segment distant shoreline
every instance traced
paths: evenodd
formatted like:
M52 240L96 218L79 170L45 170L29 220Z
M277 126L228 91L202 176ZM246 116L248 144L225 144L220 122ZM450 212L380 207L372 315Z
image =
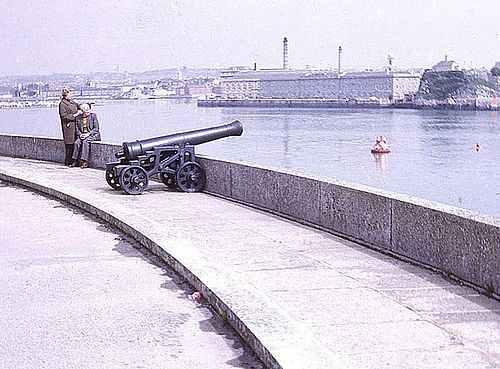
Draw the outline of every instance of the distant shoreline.
M425 105L410 103L381 103L377 101L361 101L357 100L345 101L330 99L197 99L197 107L204 107L259 108L289 108L293 109L300 108L339 109L343 108L376 109L402 109L425 110L479 111L499 111L498 107L488 107L469 104L457 104L437 103ZM29 100L11 101L0 101L0 109L20 109L43 108L52 108L58 106L59 100L51 100L33 101ZM83 101L90 100L95 100L100 102L115 101L140 101L163 100L195 100L197 97L187 96L180 96L137 98L122 98L100 99L97 97L86 96L79 99Z
M45 108L58 106L60 99L51 99L49 100L22 100L0 101L0 109L14 109L37 108ZM196 99L196 97L188 96L174 96L156 97L126 98L122 97L118 98L103 98L99 96L78 96L74 99L80 103L87 101L136 101L159 100L189 100Z

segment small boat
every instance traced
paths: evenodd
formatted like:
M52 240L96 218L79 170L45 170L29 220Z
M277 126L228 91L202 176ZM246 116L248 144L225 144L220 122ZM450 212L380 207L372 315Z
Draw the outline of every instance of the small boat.
M371 151L373 153L389 153L391 150L390 149L376 148L372 148Z

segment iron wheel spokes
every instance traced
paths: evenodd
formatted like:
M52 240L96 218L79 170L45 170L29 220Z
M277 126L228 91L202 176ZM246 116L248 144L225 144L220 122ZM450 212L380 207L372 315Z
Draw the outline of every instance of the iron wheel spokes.
M120 177L120 184L122 188L126 193L131 194L138 194L142 192L147 188L148 184L148 176L146 172L142 167L136 166L131 166L122 170Z
M194 162L188 162L181 166L177 173L177 183L180 189L186 192L196 192L202 190L205 184L206 180L206 175L204 170L198 163Z
M119 177L116 177L114 176L112 171L106 171L106 180L110 187L114 189L120 189L121 187L119 180Z
M177 186L175 174L161 173L160 174L160 178L163 183L169 188L174 188Z

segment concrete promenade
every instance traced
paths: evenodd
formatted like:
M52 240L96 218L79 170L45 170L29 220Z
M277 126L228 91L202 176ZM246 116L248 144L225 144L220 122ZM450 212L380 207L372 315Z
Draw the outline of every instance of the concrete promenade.
M95 218L61 202L0 181L0 276L0 369L118 369L125 368L190 369L202 366L207 369L264 368L233 329L219 320L208 304L190 301L187 296L194 291L174 272L145 249L126 236Z
M284 368L491 368L500 367L500 303L469 288L455 284L434 273L384 255L327 233L303 226L270 214L202 193L190 194L169 190L161 183L152 183L146 192L138 196L126 196L120 191L114 191L106 184L103 170L68 168L58 164L16 158L0 157L0 179L10 180L45 192L83 208L120 228L156 253L198 289L202 290L204 296L235 328L269 367Z

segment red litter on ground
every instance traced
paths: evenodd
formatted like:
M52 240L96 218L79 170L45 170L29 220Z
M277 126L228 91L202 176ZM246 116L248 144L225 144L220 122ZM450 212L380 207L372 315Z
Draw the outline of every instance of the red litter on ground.
M189 299L193 301L198 301L201 297L201 292L199 291L194 292L193 294L189 295L188 296Z

